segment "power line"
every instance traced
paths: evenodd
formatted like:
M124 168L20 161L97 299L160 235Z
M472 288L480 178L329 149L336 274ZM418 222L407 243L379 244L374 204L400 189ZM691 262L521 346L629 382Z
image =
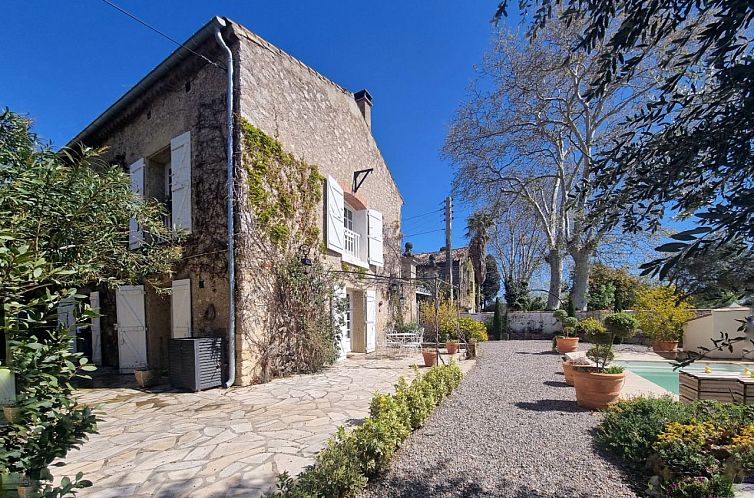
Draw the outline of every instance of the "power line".
M151 30L170 41L178 46L203 59L210 64L222 69L225 70L226 68L216 62L211 60L205 56L196 52L155 27L119 6L110 0L101 0L101 1L134 20Z
M408 221L414 219L423 217L443 211L443 207L432 211L413 216L404 219L403 221Z
M439 228L441 229L438 229L427 231L416 233L405 235L403 236L406 237L410 237L420 235L437 232L444 231L444 228Z

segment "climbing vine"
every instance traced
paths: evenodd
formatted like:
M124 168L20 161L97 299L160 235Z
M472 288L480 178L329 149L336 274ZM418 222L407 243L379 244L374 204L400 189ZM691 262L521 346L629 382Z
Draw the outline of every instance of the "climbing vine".
M244 261L253 261L255 266L246 268L249 288L242 298L249 300L245 308L259 310L248 322L245 336L256 353L257 381L265 382L276 376L315 372L336 359L341 325L338 320L342 304L334 295L334 290L340 283L335 272L329 271L321 256L318 208L322 197L324 179L315 165L311 165L284 150L279 142L243 120L243 165L245 173L245 209L252 216L253 229L239 234L240 250L245 252Z
M272 242L281 246L293 240L311 247L317 245L320 233L316 223L316 209L322 197L322 183L324 179L315 165L310 165L284 150L279 142L244 120L243 124L244 144L244 166L247 172L248 206L252 209L259 227ZM296 229L301 230L300 234L293 233Z

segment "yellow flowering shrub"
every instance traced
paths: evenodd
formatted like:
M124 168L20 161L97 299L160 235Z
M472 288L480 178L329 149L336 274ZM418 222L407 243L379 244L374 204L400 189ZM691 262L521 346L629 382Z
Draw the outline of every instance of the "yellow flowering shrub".
M710 439L721 437L724 431L718 426L710 422L697 423L696 420L689 424L684 424L677 422L672 422L668 423L664 431L657 436L657 440L654 446L658 448L664 445L678 443L700 446L705 444Z
M730 447L733 449L741 450L745 449L749 450L754 449L754 424L749 424L742 427L738 433L731 438Z
M635 305L636 315L639 322L639 327L645 335L655 340L678 340L682 335L682 328L684 323L694 317L691 304L684 300L678 301L675 288L671 286L659 286L642 289L637 293Z

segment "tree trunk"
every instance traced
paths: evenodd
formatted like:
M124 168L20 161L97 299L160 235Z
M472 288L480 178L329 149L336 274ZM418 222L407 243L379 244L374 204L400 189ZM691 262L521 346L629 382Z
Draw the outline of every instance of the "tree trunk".
M550 249L546 258L550 268L550 278L549 291L547 299L547 310L557 310L560 306L560 293L562 278L562 265L563 257L558 249Z
M570 250L570 254L574 263L572 297L574 307L576 311L586 311L588 302L587 299L589 276L591 268L591 261L592 251L584 248Z

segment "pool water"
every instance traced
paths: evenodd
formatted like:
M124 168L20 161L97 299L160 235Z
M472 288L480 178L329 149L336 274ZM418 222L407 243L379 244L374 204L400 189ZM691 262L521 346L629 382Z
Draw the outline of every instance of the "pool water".
M672 362L658 361L615 361L614 364L619 365L675 394L679 394L679 379L678 370L673 370ZM754 364L750 363L739 363L715 362L701 361L680 369L689 372L703 372L705 367L709 365L713 372L737 372L742 373L744 368L748 367L749 369L754 370Z

